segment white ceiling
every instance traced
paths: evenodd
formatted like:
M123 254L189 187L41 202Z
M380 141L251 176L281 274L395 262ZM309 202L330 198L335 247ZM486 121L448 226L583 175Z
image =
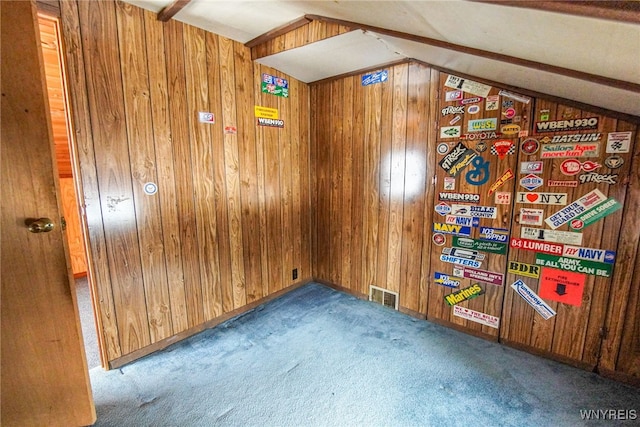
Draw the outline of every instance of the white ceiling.
M301 1L267 0L255 1L193 0L173 18L243 43L308 14L354 22L429 38L465 47L477 49L640 85L640 24L492 4L459 0L437 1L361 1L351 0ZM357 30L343 35L260 59L262 63L307 83L353 71L371 68L397 60L411 58L461 73L634 115L640 117L640 93L578 78L532 69L519 65L368 31ZM126 0L131 3L155 12L174 2L170 0Z

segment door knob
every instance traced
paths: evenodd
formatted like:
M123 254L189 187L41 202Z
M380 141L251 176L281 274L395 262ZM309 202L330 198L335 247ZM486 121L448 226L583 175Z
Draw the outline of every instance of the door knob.
M30 232L35 233L49 232L53 230L55 226L52 220L48 218L41 218L37 219L27 219L25 222Z

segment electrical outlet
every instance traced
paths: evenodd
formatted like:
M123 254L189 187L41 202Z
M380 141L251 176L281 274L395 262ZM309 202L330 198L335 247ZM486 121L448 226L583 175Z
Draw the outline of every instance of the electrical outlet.
M295 267L292 271L292 280L296 280L298 277L298 269L296 268Z

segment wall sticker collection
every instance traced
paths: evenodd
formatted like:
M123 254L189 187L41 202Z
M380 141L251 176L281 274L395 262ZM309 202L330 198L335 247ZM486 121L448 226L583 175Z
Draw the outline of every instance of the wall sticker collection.
M622 203L609 195L611 187L622 183L621 169L629 159L633 137L632 132L605 132L604 117L548 102L536 100L464 78L445 74L441 76L440 113L436 149L437 163L432 240L436 249L432 255L433 283L440 286L445 306L452 307L452 315L495 328L499 326L501 304L484 304L479 297L489 294L498 295L511 291L527 303L545 320L555 317L554 303L581 306L587 277L611 278L616 255L615 248L599 247L601 228L593 226L622 208ZM458 306L466 300L470 309Z

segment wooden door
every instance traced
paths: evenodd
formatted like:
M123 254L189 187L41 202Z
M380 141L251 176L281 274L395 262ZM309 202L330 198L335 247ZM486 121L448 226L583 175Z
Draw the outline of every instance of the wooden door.
M79 317L70 284L70 274L64 249L52 156L52 138L36 20L35 7L32 2L3 2L1 13L2 84L1 155L2 178L1 261L1 343L2 395L1 412L2 426L57 425L71 426L92 424L96 418L80 331ZM51 232L31 233L25 224L28 218L50 217L56 225Z

